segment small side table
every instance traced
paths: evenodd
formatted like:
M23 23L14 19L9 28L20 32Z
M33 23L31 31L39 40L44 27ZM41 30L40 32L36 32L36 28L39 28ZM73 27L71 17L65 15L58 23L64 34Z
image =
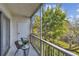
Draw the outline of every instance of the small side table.
M21 49L23 50L23 54L24 56L28 56L29 52L29 48L30 48L29 44L24 45Z

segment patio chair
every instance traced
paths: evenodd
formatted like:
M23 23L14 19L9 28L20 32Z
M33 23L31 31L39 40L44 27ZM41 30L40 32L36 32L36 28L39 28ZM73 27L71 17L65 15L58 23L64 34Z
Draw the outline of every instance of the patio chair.
M23 54L24 56L28 55L30 46L29 45L29 40L24 40L22 37L21 40L19 40L15 41L15 44L17 49L14 55L15 57L16 53L20 50L19 49L23 50Z

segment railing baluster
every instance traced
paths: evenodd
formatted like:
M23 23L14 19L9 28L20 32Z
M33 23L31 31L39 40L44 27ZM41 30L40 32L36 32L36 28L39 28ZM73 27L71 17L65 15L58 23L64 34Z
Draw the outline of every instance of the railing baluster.
M37 45L38 43L38 48L40 51L40 42L39 39Z
M46 42L45 44L45 57L46 55Z
M46 55L44 56L47 56L47 44L45 42L46 46L45 51Z
M50 45L51 51L50 53L52 57L52 47Z
M65 56L64 52L63 55L64 56Z
M53 57L54 55L54 47L53 49Z
M44 48L45 44L44 46L44 41L43 44L43 55L45 55L44 52L45 51Z
M49 57L49 45L47 45L48 49L48 53L47 53Z
M46 56L48 56L48 51L47 47L48 45L46 43Z
M42 46L43 50L42 48L43 52L43 55L47 56L54 55L52 56L57 55L59 56L61 55L65 56L63 55L70 56L78 56L74 54L73 53L62 48L56 45L45 40L41 39L42 44L43 42L43 48ZM40 46L39 48L40 44L39 46L40 38L36 37L38 36L32 35L31 38L31 42L35 47L36 48L40 51Z
M58 56L60 56L60 51L58 49Z
M63 56L63 53L61 51L61 56Z
M51 53L50 44L49 46L49 56L51 56L50 51Z

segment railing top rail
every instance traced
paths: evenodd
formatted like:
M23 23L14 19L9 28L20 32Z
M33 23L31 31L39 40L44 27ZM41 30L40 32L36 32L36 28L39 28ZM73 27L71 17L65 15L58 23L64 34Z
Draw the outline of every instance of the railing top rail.
M41 41L51 46L52 47L56 48L57 49L70 56L77 56L77 55L71 52L60 47L56 45L45 40L41 39ZM40 39L40 38L32 34L32 36L33 36L38 39Z

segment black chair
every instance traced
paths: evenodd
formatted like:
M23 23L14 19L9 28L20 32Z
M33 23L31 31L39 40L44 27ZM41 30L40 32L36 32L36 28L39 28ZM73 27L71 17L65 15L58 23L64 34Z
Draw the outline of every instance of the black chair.
M22 40L19 40L15 41L15 44L17 49L14 55L14 57L19 50L20 49L22 49L24 54L23 53L24 56L28 55L30 46L29 45L29 41L27 40L23 40L23 38L20 39ZM27 50L27 55L26 53Z

